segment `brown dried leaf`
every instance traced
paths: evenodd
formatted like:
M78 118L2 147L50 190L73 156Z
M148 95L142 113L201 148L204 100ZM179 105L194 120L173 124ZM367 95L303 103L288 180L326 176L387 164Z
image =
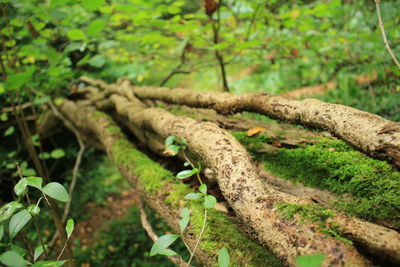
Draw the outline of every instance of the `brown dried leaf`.
M217 10L218 6L217 2L214 0L205 0L205 13L210 17L211 17L213 13Z
M247 136L250 137L258 134L266 130L265 128L261 127L256 127L249 129L247 132Z

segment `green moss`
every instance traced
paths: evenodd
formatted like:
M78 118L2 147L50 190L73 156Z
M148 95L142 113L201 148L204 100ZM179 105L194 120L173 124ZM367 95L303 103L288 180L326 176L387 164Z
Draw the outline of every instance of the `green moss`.
M262 145L263 139L245 137L243 133L234 133L235 137L259 160L263 161L265 167L273 173L283 178L302 183L308 186L329 190L341 197L342 195L351 196L352 201L338 201L334 206L352 215L369 220L384 219L398 224L400 220L400 172L396 171L386 162L370 158L352 148L343 141L323 138L314 144L304 147L291 149L283 148L274 153L257 153L256 148Z
M232 135L237 139L250 151L256 151L262 148L265 143L271 143L272 139L265 133L261 133L251 137L248 137L246 132L232 132Z
M118 165L122 164L139 176L139 182L148 193L155 194L160 190L166 191L164 187L168 186L168 194L166 197L166 202L174 207L188 206L191 211L191 220L190 229L198 236L202 228L204 212L203 204L201 200L195 201L190 201L184 200L184 196L192 190L186 185L177 180L172 173L162 168L159 164L154 162L141 152L137 150L128 141L123 138L118 138L113 147L113 156L115 161ZM228 217L215 210L210 210L204 235L200 244L201 248L217 256L221 247L226 246L230 254L232 266L242 266L244 262L249 266L282 266L280 262L276 256L259 245L251 241L241 232L237 228Z
M119 127L113 126L111 126L106 129L109 133L117 133L121 132L121 129Z
M281 214L283 218L292 219L296 214L300 216L302 222L310 222L317 223L321 232L325 233L327 235L332 236L350 245L352 245L351 241L341 236L337 226L331 223L327 225L327 220L335 215L334 211L316 204L309 204L305 205L297 204L292 204L283 202L276 205Z

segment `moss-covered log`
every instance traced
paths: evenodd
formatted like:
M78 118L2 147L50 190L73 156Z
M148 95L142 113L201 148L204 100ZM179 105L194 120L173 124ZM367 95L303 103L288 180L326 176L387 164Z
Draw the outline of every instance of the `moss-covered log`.
M264 94L254 94L250 93L246 94L234 95L227 93L195 91L177 88L149 87L146 86L142 87L131 86L134 95L140 99L154 99L172 103L204 108L211 108L222 114L231 114L244 111L262 114L274 119L291 123L304 125L310 127L326 130L363 152L371 156L388 160L400 168L400 123L391 122L376 115L358 110L350 107L336 104L325 103L315 99L297 100L292 100L281 97ZM104 85L87 78L81 79L101 86Z
M204 165L212 169L216 174L220 189L231 206L243 221L251 237L270 248L289 264L294 265L295 258L300 255L321 252L327 254L326 266L335 263L363 266L365 263L363 259L354 248L332 237L328 237L317 229L314 224L306 224L300 221L290 222L281 217L274 204L286 201L294 203L304 203L302 200L280 192L272 188L267 188L258 178L246 152L232 136L211 123L200 123L192 119L175 116L161 109L145 109L130 102L124 97L117 95L113 95L109 98L114 102L117 112L125 116L130 123L142 129L153 131L165 138L170 134L187 140L189 149L201 159Z
M60 108L65 117L69 119L82 134L82 138L100 141L103 148L114 161L122 173L136 189L141 196L175 231L179 232L178 224L180 211L183 206L189 206L191 213L191 225L183 237L192 249L200 233L204 213L202 203L196 202L184 202L184 196L193 191L186 185L178 182L174 175L163 168L134 147L126 138L116 123L107 115L97 111L92 107L69 101L64 101ZM281 266L280 260L270 252L246 238L236 225L228 216L212 209L209 213L209 218L200 247L196 252L196 257L207 266L213 266L217 260L219 250L223 245L228 249L231 257L232 266Z
M399 247L400 241L399 234L389 229L357 219L344 216L339 213L330 218L331 223L342 232L358 243L367 248L370 252L381 256L385 256L394 261L399 261ZM131 104L117 95L112 95L110 98L116 106L118 112L130 120L130 124L143 129L149 129L164 137L168 135L176 133L176 129L166 134L165 130L169 128L166 126L162 131L155 129L153 123L160 125L159 119L162 118L162 113L159 109L157 114L150 112L158 109L149 109L143 110L144 105L134 97L132 92L127 85L113 85L111 87L102 83L102 86L107 88L111 91L120 95L124 95L131 100ZM305 202L299 199L288 196L286 198L290 202L296 204L297 201L302 202L307 205L307 201ZM174 120L170 120L166 123L171 123L178 127L180 123L175 124ZM190 134L186 133L186 137L190 138L194 137ZM181 125L180 127L185 129L189 127ZM237 213L243 220L243 214ZM214 150L209 148L209 152ZM269 194L264 192L264 196ZM263 187L261 185L257 190ZM268 246L272 246L266 242ZM221 188L221 181L219 181L220 185ZM291 202L294 198L295 201ZM254 217L258 216L253 214ZM200 125L198 128L202 128ZM228 196L228 202L230 196ZM245 219L248 219L250 215ZM392 240L389 242L386 240Z

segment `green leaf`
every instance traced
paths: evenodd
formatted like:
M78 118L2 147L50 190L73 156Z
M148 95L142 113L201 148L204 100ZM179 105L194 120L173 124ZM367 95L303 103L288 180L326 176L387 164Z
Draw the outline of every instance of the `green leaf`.
M85 35L83 31L79 29L70 29L67 33L68 38L73 41L77 41L85 39Z
M6 131L5 131L3 135L5 136L3 137L5 137L9 136L13 134L15 130L14 126L9 126L11 127L8 127Z
M43 254L44 250L43 246L41 245L37 247L36 247L34 251L34 262ZM46 244L45 247L47 248Z
M16 210L17 210L23 207L24 206L20 203L16 201L15 201L8 203L1 207L0 212L0 222L2 222L6 220L12 216Z
M190 213L189 208L185 207L185 209L184 207L180 213L180 216L183 218L179 221L179 225L181 233L183 233L187 226L190 220Z
M96 10L103 4L105 0L82 0L82 3L85 8L89 10Z
M0 242L2 240L4 233L4 225L2 224L0 224Z
M184 162L183 166L184 165L186 167L190 165L190 163L188 162Z
M24 209L19 212L13 215L10 220L9 225L9 230L10 238L13 239L18 232L29 222L32 217L28 210Z
M25 257L25 256L27 252L27 250L21 247L14 244L11 244L10 248L12 248L10 249L16 252L23 257Z
M153 245L150 252L150 256L154 256L161 253L165 252L164 250L170 246L179 236L180 235L174 234L166 234L168 235L164 235L158 238Z
M94 36L98 35L103 29L105 26L105 22L103 20L99 19L92 21L89 25L87 31L88 35L93 37Z
M67 222L66 227L67 239L69 239L74 229L74 223L73 219L69 219Z
M168 145L164 151L164 154L168 156L174 156L178 154L179 150L181 147L178 145L171 144L173 145Z
M14 191L17 196L20 196L24 194L28 184L28 182L26 178L23 178L18 181L18 182L14 187Z
M192 200L198 199L204 196L204 194L202 193L189 193L183 197L185 198L183 199Z
M37 215L40 211L40 210L39 206L33 205L29 205L27 209L28 210L30 214L35 215Z
M97 68L101 68L106 63L106 59L103 57L99 55L97 55L93 57L88 61L88 64L92 66Z
M65 188L60 184L56 182L52 182L43 187L42 192L51 197L55 199L63 202L67 202L70 200L67 192Z
M36 171L34 169L30 168L23 168L22 173L23 176L31 176L36 175Z
M35 66L34 68L33 66L26 69L25 72L14 74L9 75L5 83L5 87L10 90L20 89L18 88L20 88L31 80L33 73L35 70Z
M199 188L199 191L204 194L208 193L207 192L207 185L205 184L201 184Z
M161 249L158 253L159 255L163 255L170 256L178 255L176 252L170 249Z
M21 255L14 251L10 250L11 251L7 251L0 255L0 262L3 264L7 266L18 267L22 267L27 266L27 263Z
M169 147L168 146L173 144L176 139L176 137L174 136L168 136L165 140L165 147Z
M220 250L218 258L218 261L219 267L228 267L230 262L230 257L228 251L225 247L222 247Z
M300 256L296 258L296 266L299 267L318 267L322 266L322 264L325 258L325 255L321 253L321 254L306 255Z
M207 195L204 200L204 206L206 209L210 209L214 208L214 207L216 203L217 202L215 197L211 195Z
M63 149L59 149L58 147L58 149L54 149L51 153L50 155L52 158L57 159L61 158L65 156L65 153Z
M193 175L197 173L198 173L198 169L196 168L195 168L191 170L185 170L178 173L177 176L178 179L184 179Z
M63 266L66 262L65 260L60 260L58 261L52 260L48 261L39 261L33 264L31 267L59 267Z
M40 190L42 189L42 178L40 177L35 177L31 176L31 177L26 178L28 182L28 186L34 187Z

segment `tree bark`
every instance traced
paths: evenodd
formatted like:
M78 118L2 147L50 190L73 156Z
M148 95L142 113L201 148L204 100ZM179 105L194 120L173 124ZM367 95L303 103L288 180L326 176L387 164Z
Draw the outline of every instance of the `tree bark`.
M304 125L308 127L326 130L361 151L371 156L390 161L396 166L400 168L400 123L389 121L376 115L338 104L332 104L313 99L308 99L299 101L271 95L250 93L246 94L234 95L227 93L195 91L177 88L149 87L145 86L141 87L130 86L131 94L141 99L150 99L201 108L211 108L222 114L232 114L245 111L262 114L274 119L290 123ZM110 94L117 89L83 76L80 80L109 89L104 95Z

